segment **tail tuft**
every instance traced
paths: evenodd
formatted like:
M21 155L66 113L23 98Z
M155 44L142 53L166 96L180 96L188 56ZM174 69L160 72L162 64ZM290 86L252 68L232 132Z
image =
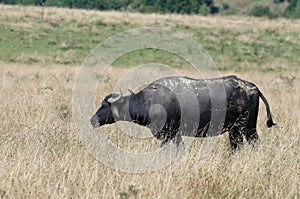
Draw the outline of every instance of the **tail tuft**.
M270 120L267 120L267 127L269 128L277 124L275 123L274 123L272 119L268 119Z

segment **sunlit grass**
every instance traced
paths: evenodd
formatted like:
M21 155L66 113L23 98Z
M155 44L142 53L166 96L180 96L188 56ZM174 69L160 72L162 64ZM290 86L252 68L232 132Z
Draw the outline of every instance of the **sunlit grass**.
M163 169L153 172L142 174L133 174L116 171L96 161L80 142L72 117L72 89L76 68L65 66L50 66L46 67L38 66L11 65L1 64L1 86L0 111L1 131L0 145L1 149L0 156L1 161L0 168L0 194L9 198L18 197L100 197L107 198L128 196L142 198L172 197L189 198L199 197L260 198L291 198L299 196L299 184L300 180L299 165L300 161L299 156L300 143L298 134L299 128L299 111L295 106L299 101L299 74L286 73L282 74L271 73L267 75L256 72L239 73L241 77L255 82L268 99L270 104L274 119L279 126L269 129L265 128L266 116L264 105L260 107L258 126L261 143L254 149L246 144L242 150L234 155L230 155L230 148L227 134L222 135L215 146L213 152L203 159L199 155L202 145L203 139L197 139L184 158ZM159 142L153 138L142 140L130 137L121 132L115 124L103 128L108 138L114 143L125 150L136 152L148 152L159 149ZM100 104L102 98L111 91L109 84L114 85L118 75L125 73L129 69L121 68L111 69L105 74L109 80L106 85L98 85L104 87L97 95L96 107ZM180 70L180 73L192 76L192 72Z

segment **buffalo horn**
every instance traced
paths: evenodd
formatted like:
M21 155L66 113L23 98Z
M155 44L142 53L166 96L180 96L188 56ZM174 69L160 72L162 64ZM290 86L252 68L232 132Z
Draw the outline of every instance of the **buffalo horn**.
M134 92L130 89L127 90L130 92L130 95L134 95Z

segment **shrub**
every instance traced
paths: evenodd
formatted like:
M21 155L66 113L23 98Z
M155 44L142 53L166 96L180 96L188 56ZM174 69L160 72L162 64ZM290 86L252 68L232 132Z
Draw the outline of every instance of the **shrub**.
M223 2L222 4L222 8L225 10L227 10L231 7L230 6L227 2Z
M209 7L205 4L204 4L200 7L199 12L199 14L206 16L210 13L210 7Z
M256 5L250 12L251 17L252 16L259 17L265 16L272 17L272 14L269 8L270 7L260 5Z
M285 10L284 15L287 17L294 18L298 18L299 20L300 16L300 1L298 0L291 0L290 4L289 5Z

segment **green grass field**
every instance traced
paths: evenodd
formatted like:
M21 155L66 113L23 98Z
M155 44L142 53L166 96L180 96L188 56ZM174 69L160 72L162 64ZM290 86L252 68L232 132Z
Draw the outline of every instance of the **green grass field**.
M117 13L106 12L100 15L93 11L89 12L83 11L65 11L67 10L56 11L50 8L45 9L46 16L42 19L41 12L41 8L34 8L35 12L31 13L22 12L18 13L15 12L13 16L9 16L9 8L6 6L6 10L0 14L1 18L0 31L0 59L6 63L42 64L47 65L56 64L73 65L80 65L89 52L100 42L117 33L133 28L151 26L166 27L186 34L201 44L207 50L221 70L240 71L254 70L263 71L286 71L297 70L297 65L300 61L298 55L300 50L299 25L298 21L286 20L281 19L270 21L265 19L260 23L262 27L255 28L255 22L260 20L244 17L240 24L238 21L239 17L234 17L222 19L224 17L213 17L212 19L194 16L190 17L195 23L188 22L185 15L179 22L180 15L175 15L157 16L157 20L155 20L156 15L146 15L145 20L136 21L130 22L137 14L124 13L114 17ZM175 63L169 63L172 59L172 55L158 50L147 52L133 52L126 55L117 61L114 65L123 67L152 62L153 60L160 59L164 63L174 65L172 66L181 68L184 63L178 59ZM65 17L55 12L67 12L69 16ZM228 19L236 24L226 23ZM271 23L267 25L263 28L263 23ZM138 55L143 54L142 59ZM294 28L286 28L290 26Z
M90 11L47 8L42 19L41 8L0 5L0 121L0 198L229 198L300 198L300 192L300 119L299 105L300 21L283 19L270 20L266 18L256 18L236 16L207 16L165 15ZM77 130L72 118L72 96L74 83L79 66L92 49L100 42L117 33L133 28L154 26L167 28L184 33L203 45L218 66L222 75L235 74L256 84L268 99L277 126L270 129L266 128L266 117L265 108L262 103L259 111L258 130L261 142L255 149L247 145L234 155L230 155L228 134L221 135L208 158L199 158L199 153L204 139L196 139L184 158L167 167L154 172L136 174L120 172L106 166L95 160L79 139ZM186 62L175 55L163 51L150 49L123 55L105 73L107 82L98 90L96 105L98 107L103 97L112 91L111 85L115 85L118 79L132 68L144 63L158 62L170 65L182 74L189 76L196 76ZM114 144L130 151L151 151L159 148L159 141L152 139L142 140L122 134L116 125L109 125L103 129Z

